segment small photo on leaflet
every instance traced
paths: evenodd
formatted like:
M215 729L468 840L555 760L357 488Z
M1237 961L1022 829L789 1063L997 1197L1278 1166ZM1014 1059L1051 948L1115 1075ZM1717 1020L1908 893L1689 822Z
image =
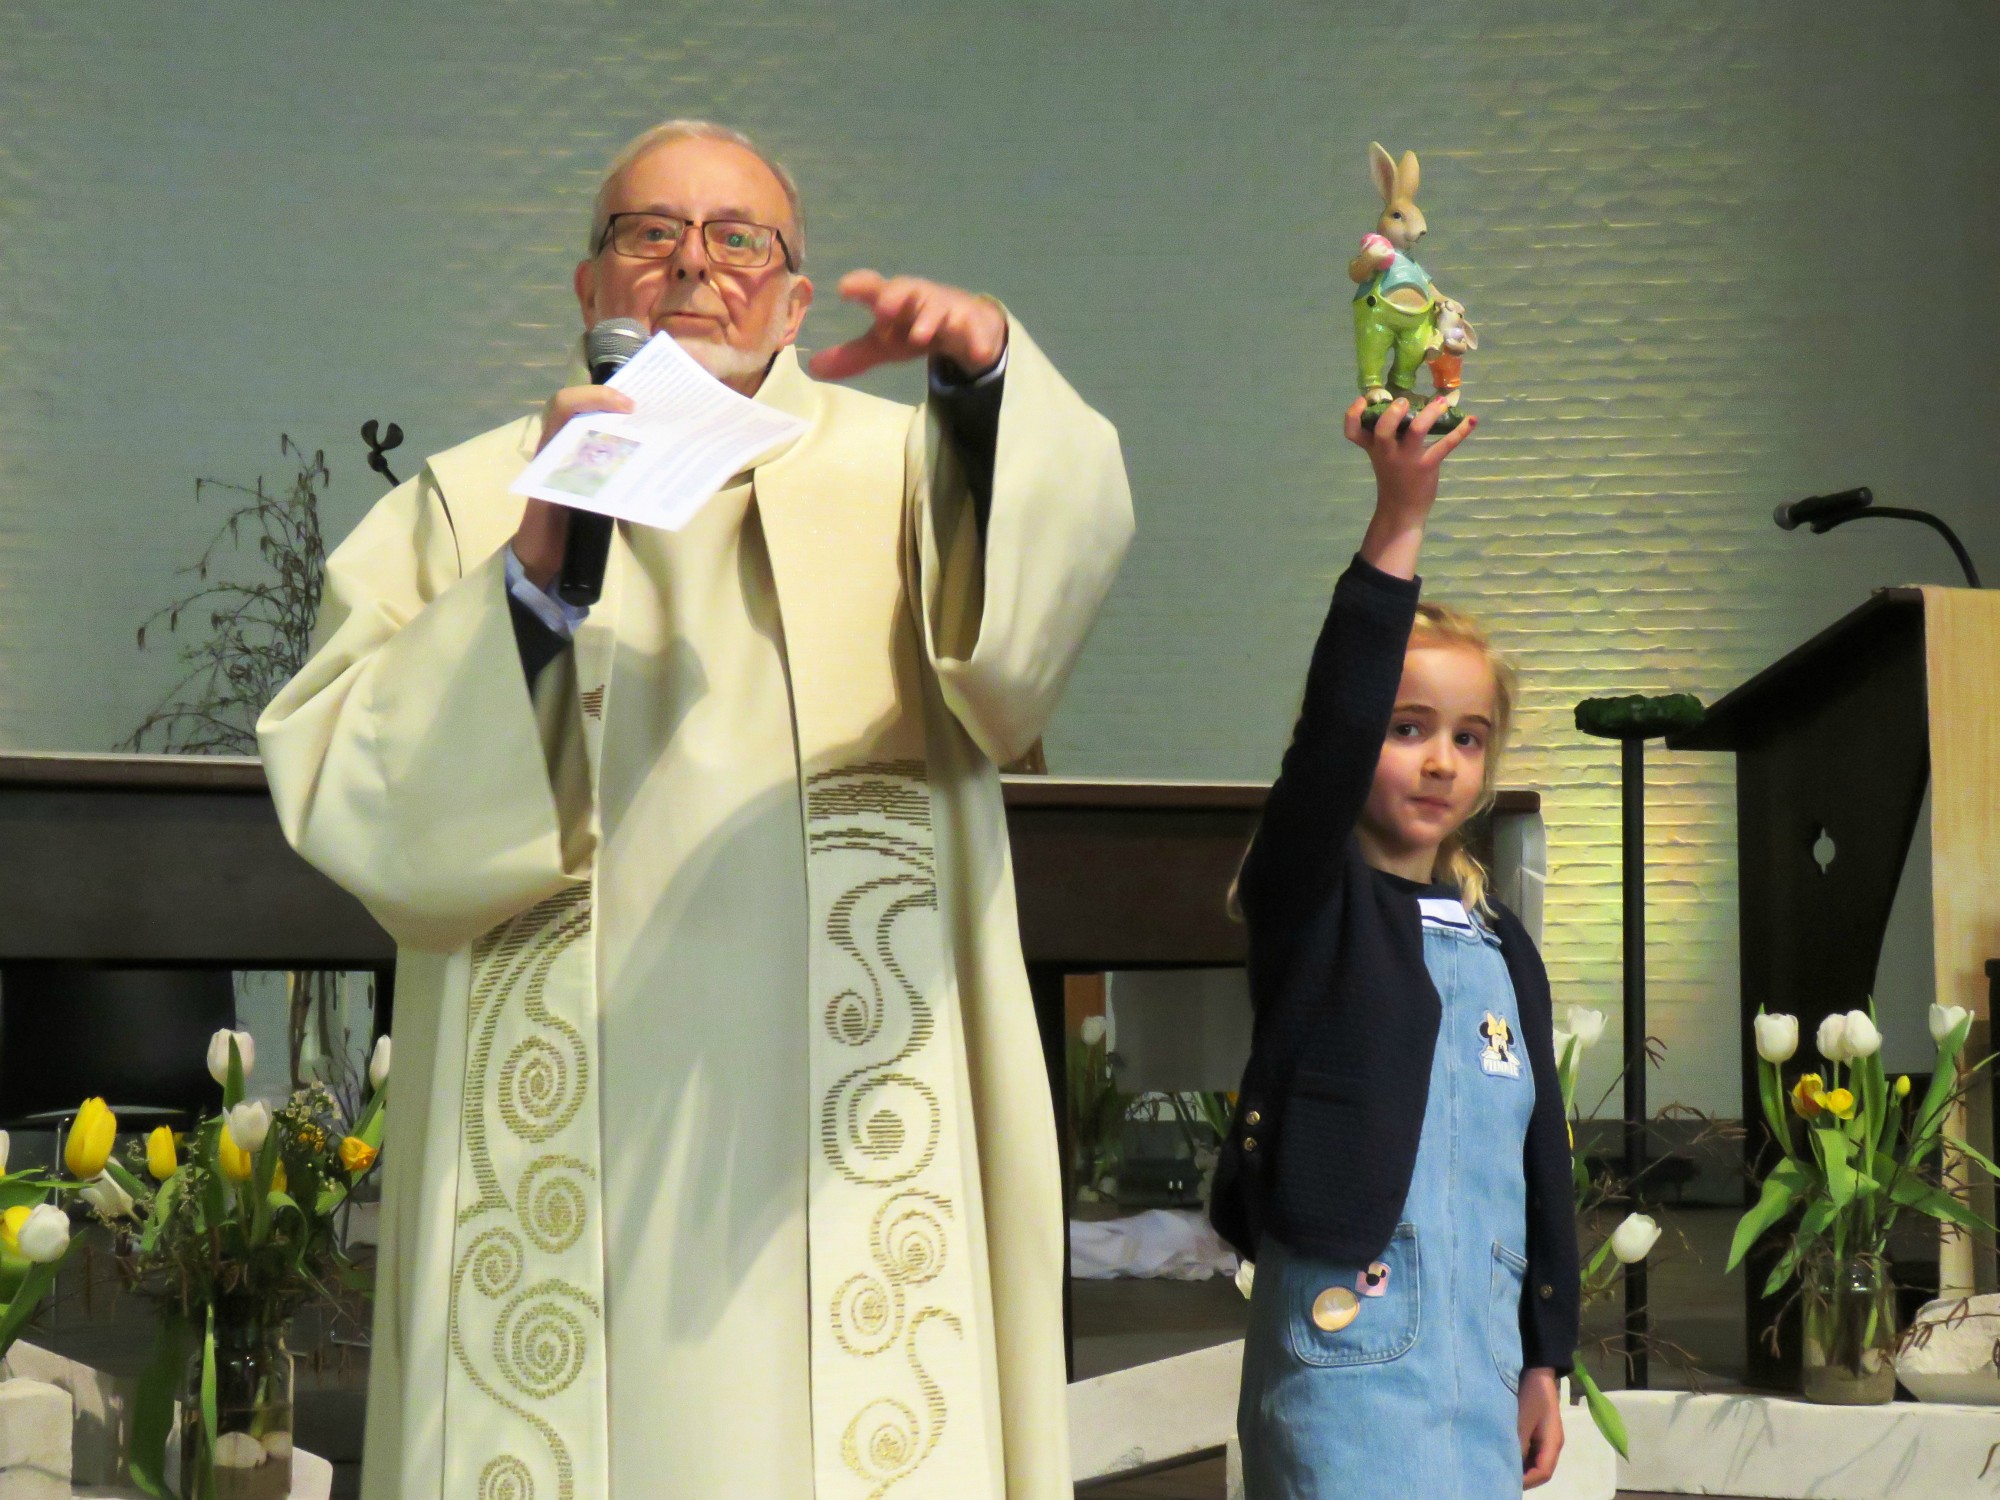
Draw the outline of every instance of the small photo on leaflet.
M605 432L592 432L581 441L576 451L568 460L548 474L546 481L548 487L581 497L594 498L611 482L623 465L642 445L636 440Z

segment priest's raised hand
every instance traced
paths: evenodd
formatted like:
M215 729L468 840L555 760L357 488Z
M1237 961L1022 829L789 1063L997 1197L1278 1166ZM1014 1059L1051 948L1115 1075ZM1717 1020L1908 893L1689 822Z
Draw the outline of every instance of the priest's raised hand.
M857 338L815 354L808 363L811 374L822 379L847 379L880 364L929 357L948 361L961 377L977 377L995 368L1007 350L1007 315L994 299L935 282L904 276L886 278L874 270L864 269L848 273L837 285L841 297L868 310L874 320L871 327Z

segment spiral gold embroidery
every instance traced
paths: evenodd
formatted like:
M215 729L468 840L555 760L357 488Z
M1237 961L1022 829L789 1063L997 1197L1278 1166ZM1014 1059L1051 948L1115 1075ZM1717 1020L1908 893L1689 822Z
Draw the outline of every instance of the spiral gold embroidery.
M589 1051L577 1028L547 1009L548 980L558 961L591 932L590 888L580 884L538 904L488 935L473 950L462 1124L475 1198L457 1216L462 1227L501 1213L508 1218L479 1232L460 1253L451 1283L448 1325L453 1358L479 1392L523 1423L547 1445L556 1483L555 1500L573 1500L576 1476L571 1451L555 1424L531 1406L559 1395L578 1380L602 1325L602 1309L595 1299L535 1257L558 1258L580 1242L588 1225L592 1167L574 1155L552 1152L528 1158L511 1187L502 1181L502 1162L512 1171L523 1149L548 1142L576 1120L588 1097L591 1078ZM502 1453L489 1459L479 1472L478 1500L536 1500L535 1470L518 1454ZM476 1360L468 1337L471 1308L491 1304L475 1321L492 1331ZM512 1043L494 1069L504 1027ZM513 1142L490 1135L496 1117Z
M517 1212L522 1227L540 1250L552 1255L560 1255L576 1243L584 1230L588 1209L588 1192L579 1179L591 1179L596 1175L587 1164L574 1157L552 1156L538 1159L523 1173L517 1193Z
M957 1206L947 1197L917 1185L941 1150L946 1109L930 1079L948 1068L933 1055L940 1035L926 971L912 977L898 937L904 923L937 923L938 903L926 768L919 762L884 762L815 775L807 785L809 847L813 856L835 855L847 876L827 911L824 936L845 965L819 1015L826 1035L856 1063L832 1081L820 1100L819 1140L825 1161L851 1188L882 1194L869 1222L869 1268L842 1281L824 1312L833 1339L842 1353L867 1361L891 1357L908 1372L902 1382L884 1365L869 1380L881 1393L866 1399L841 1428L840 1460L876 1500L919 1470L941 1442L949 1416L945 1395L920 1356L918 1335L963 1337L959 1316L927 1301L951 1256ZM937 949L932 935L923 933L913 953ZM908 1383L906 1394L884 1388Z
M534 1399L546 1399L566 1389L582 1373L589 1330L579 1308L594 1318L599 1314L597 1304L580 1290L551 1278L515 1296L500 1315L493 1339L496 1361L502 1374L515 1389Z
M502 1455L489 1462L482 1471L477 1500L532 1500L535 1489L531 1473L524 1462L512 1455Z

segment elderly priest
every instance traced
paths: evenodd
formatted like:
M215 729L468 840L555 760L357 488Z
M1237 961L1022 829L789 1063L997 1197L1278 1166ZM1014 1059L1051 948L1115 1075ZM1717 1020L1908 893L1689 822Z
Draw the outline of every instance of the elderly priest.
M720 381L809 423L803 437L733 479L678 533L620 524L600 600L585 613L554 595L567 512L509 496L508 484L569 415L624 406L617 391L573 384L539 413L445 451L379 504L332 557L318 653L264 714L260 739L287 836L364 902L398 940L397 1056L363 1489L369 1500L556 1500L683 1496L705 1500L1052 1499L1070 1495L1061 1332L1062 1216L1049 1098L1020 950L997 766L1023 754L1045 726L1132 533L1129 493L1116 438L997 302L933 283L853 272L839 289L873 316L868 333L811 361L814 375L841 378L883 361L928 358L929 401L917 411L810 378L792 348L812 301L803 212L791 176L737 132L676 121L635 140L605 177L575 288L585 324L625 315L670 335Z

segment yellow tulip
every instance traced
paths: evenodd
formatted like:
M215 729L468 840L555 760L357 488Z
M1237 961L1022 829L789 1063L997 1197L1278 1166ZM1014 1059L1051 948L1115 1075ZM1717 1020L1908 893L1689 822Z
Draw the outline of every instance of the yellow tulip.
M1826 1093L1822 1096L1822 1102L1826 1111L1843 1121L1852 1119L1856 1106L1856 1098L1852 1091L1845 1088L1839 1088Z
M347 1136L339 1143L338 1154L343 1166L351 1176L357 1176L366 1171L377 1159L378 1150L357 1137Z
M1913 1088L1909 1075L1900 1075L1894 1086L1894 1096L1898 1099L1907 1098Z
M252 1157L235 1143L228 1130L224 1129L217 1133L218 1163L224 1177L230 1181L241 1182L250 1180L254 1173L254 1162Z
M155 1128L147 1138L146 1156L148 1171L156 1181L164 1182L175 1174L178 1168L176 1148L172 1130L164 1125Z
M288 1177L283 1163L281 1159L275 1166L271 1187L272 1191L282 1193L288 1191Z
M31 1206L15 1206L7 1209L0 1216L0 1248L15 1256L20 1254L18 1236L21 1228L26 1222L32 1211Z
M1824 1112L1824 1084L1820 1074L1808 1073L1801 1077L1791 1092L1792 1107L1804 1119L1811 1119Z
M112 1152L117 1130L116 1117L102 1098L95 1097L85 1101L79 1110L71 1127L65 1147L64 1162L71 1175L79 1180L93 1179L103 1172Z

